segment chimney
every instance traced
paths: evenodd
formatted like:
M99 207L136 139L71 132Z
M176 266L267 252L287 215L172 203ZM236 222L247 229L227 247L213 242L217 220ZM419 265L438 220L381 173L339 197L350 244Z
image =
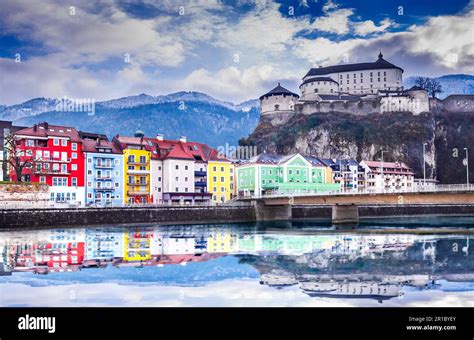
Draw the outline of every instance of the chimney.
M46 130L49 128L49 124L47 122L43 122L43 125Z
M185 136L180 136L180 142L185 143L187 142L187 137Z
M164 137L164 135L162 134L158 134L157 133L156 138L158 141L163 141Z
M36 133L37 129L37 125L35 124L33 127L33 131L35 131Z

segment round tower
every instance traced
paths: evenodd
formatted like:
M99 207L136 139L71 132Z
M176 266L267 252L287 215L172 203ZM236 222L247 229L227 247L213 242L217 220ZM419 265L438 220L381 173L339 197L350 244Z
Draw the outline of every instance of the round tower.
M261 115L273 114L274 113L294 113L294 106L300 96L288 90L283 87L279 84L273 89L259 98L260 99Z

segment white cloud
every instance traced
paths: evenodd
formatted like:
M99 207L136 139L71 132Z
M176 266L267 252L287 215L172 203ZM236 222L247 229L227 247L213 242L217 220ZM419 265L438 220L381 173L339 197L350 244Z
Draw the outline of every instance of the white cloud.
M345 34L349 32L349 25L350 21L349 18L353 13L353 9L341 9L335 10L329 12L324 16L317 18L311 27L318 30L328 32L339 34Z
M378 27L372 20L369 20L361 22L354 23L354 29L356 34L362 36L364 36L373 33L383 32L385 31L393 25L393 21L388 18L384 18L380 23Z
M194 71L185 78L175 84L178 88L190 90L196 90L204 92L225 100L234 100L238 102L257 97L261 93L268 91L271 87L275 86L276 79L283 81L295 82L299 80L299 75L287 70L283 70L274 65L268 64L260 66L254 66L241 70L234 66L222 69L216 72L212 72L206 69L199 69Z

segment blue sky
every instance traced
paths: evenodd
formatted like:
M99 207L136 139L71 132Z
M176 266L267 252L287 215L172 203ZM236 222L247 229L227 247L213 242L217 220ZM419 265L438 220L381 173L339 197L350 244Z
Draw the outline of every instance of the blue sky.
M221 1L215 0L105 0L101 1L5 0L0 7L0 104L14 104L36 97L91 98L101 100L142 93L156 95L179 91L201 91L223 100L238 102L257 97L279 82L296 91L302 77L310 67L375 60L380 49L386 59L405 69L404 77L415 75L435 76L458 73L474 74L474 2L466 0L434 1L394 0L378 1L356 0L296 0L292 1L248 0Z

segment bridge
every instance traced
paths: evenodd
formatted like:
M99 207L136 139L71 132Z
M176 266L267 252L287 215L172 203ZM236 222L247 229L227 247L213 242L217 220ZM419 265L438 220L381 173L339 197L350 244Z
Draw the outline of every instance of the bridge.
M474 206L474 185L463 185L440 185L432 187L423 187L402 191L360 191L356 192L349 191L343 192L341 191L329 193L296 193L291 195L274 193L260 196L246 197L242 197L237 200L255 205L257 220L266 220L291 219L292 206L297 205L332 206L332 218L334 223L351 223L359 221L358 206L365 206L390 205L394 206L411 205L469 205Z

